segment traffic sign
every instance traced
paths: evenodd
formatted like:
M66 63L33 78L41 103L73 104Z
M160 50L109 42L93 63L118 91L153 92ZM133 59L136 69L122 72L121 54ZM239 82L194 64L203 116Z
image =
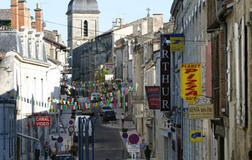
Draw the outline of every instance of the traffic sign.
M73 120L69 120L69 125L73 125Z
M122 136L123 138L127 138L128 136L128 134L127 133L123 133Z
M63 137L59 136L57 140L60 144L61 143L63 142Z
M128 152L140 152L140 145L134 144L132 145L128 145Z
M131 134L129 137L129 142L132 144L137 144L139 140L139 136L136 134Z
M73 126L69 126L68 129L69 133L73 133L74 131L74 127Z

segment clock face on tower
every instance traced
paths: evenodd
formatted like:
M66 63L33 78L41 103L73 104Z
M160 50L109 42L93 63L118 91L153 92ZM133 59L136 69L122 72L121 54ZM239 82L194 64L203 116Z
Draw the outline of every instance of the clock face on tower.
M81 43L82 42L78 40L77 42L76 40L76 44L78 47Z

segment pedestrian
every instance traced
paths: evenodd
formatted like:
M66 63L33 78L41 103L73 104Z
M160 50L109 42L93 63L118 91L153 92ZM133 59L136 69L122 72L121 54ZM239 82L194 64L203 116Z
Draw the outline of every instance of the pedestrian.
M252 160L252 150L250 150L248 154L248 160Z
M40 146L41 148L40 143L38 140L35 145L35 160L39 160L40 154Z
M45 160L47 160L48 156L51 156L51 149L48 143L49 142L45 142L44 148L45 156Z
M144 151L146 160L150 160L151 150L149 149L149 145L147 145Z
M122 128L124 125L125 117L123 112L121 115Z
M146 146L146 142L145 144L144 139L142 139L142 142L140 144L140 158L144 158L144 151Z
M58 151L59 147L58 145L58 141L55 141L54 148L55 146L56 155L58 155Z

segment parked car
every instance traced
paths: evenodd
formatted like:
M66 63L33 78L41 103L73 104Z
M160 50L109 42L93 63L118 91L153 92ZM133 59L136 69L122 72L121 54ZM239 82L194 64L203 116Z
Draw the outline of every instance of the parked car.
M106 121L116 121L116 115L114 111L112 110L108 110L104 112L103 115L103 119L104 123Z
M103 99L101 99L101 94L99 93L92 93L91 96L90 101L91 99L91 103L94 103L99 102Z
M103 116L104 112L107 111L113 111L112 108L113 107L107 106L102 106L100 112L100 116Z
M63 154L61 155L56 155L56 156L55 160L75 160L73 156L70 154Z

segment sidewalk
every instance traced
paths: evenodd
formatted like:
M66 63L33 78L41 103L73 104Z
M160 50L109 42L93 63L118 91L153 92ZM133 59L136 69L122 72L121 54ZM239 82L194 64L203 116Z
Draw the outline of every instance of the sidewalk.
M120 136L121 134L122 141L124 141L124 138L122 136L123 132L121 131L122 127L121 118L121 113L123 112L122 108L117 108L113 110L116 112L117 121L113 122L112 122L101 124L101 126L111 128L118 128L119 132ZM127 133L128 135L128 136L132 134L138 134L136 128L135 123L134 125L133 121L126 121L126 119L124 122L124 126L123 127L128 129ZM127 139L127 141L123 143L125 144L126 148L128 148L129 143ZM139 137L139 140L138 144L142 141L141 137ZM136 160L144 160L146 159L141 159L137 158ZM156 160L155 158L151 158L151 160ZM129 159L125 159L127 160L131 160L131 158L127 158ZM131 153L127 153L130 155L131 157ZM138 158L138 153L137 156Z

